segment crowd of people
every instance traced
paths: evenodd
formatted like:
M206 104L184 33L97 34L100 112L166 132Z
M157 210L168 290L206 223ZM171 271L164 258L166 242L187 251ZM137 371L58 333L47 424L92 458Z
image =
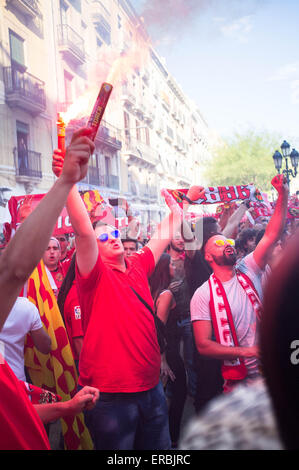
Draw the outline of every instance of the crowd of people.
M86 174L89 157L95 149L87 128L75 132L64 156L58 149L53 154L53 170L57 178L55 184L32 213L28 215L4 249L0 258L0 286L6 295L1 298L0 321L0 341L3 346L0 367L0 408L2 449L51 449L46 424L64 416L73 416L84 411L84 420L96 450L134 450L277 448L297 445L298 439L288 440L285 419L281 413L281 396L278 383L279 373L272 375L268 348L279 357L275 347L280 344L278 314L271 329L272 314L279 306L270 302L269 285L273 290L273 283L286 253L296 269L290 251L296 249L296 221L287 219L289 189L282 174L273 178L272 183L277 192L277 199L271 217L254 220L246 215L251 209L247 200L224 209L220 216L205 216L192 220L183 218L189 204L198 200L205 189L199 185L189 188L183 212L173 202L168 216L160 222L151 238L144 243L101 220L91 220L76 185ZM51 403L33 403L22 384L35 385L25 368L24 350L27 334L31 337L35 348L43 354L51 354L51 339L35 305L26 298L26 281L38 263L43 263L66 330L78 376L78 392L67 402L54 397ZM66 204L76 243L71 243L68 235L52 235L56 220ZM182 437L182 419L188 395L194 403L194 417ZM269 329L263 328L263 321L268 321ZM280 436L280 422L285 435ZM280 414L276 424L276 409Z

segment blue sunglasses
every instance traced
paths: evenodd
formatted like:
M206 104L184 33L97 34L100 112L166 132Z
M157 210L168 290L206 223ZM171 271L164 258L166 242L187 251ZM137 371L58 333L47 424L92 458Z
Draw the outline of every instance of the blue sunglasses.
M108 240L109 236L109 234L108 233L104 233L100 235L99 234L98 240L101 242L106 242ZM115 230L110 233L112 237L116 239L120 238L120 232L119 230Z

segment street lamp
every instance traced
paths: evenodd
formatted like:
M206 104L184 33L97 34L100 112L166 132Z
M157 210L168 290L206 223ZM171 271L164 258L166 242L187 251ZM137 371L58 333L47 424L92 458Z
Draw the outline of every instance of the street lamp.
M277 149L273 155L274 164L279 174L282 167L282 162L284 157L286 168L281 172L286 175L288 186L290 183L290 176L296 177L297 173L297 169L299 161L299 153L293 148L290 153L290 144L284 140L281 146L281 154ZM288 160L290 156L291 163L294 171L289 167Z

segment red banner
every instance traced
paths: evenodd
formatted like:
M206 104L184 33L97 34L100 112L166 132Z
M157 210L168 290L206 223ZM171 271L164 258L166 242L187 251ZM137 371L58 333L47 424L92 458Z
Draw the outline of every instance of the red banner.
M118 229L126 226L128 222L126 216L116 218L113 207L105 201L97 190L89 190L80 193L92 221L101 220L106 223L116 226ZM11 223L6 225L7 241L9 240L11 232L16 230L17 228L36 207L45 195L46 194L33 194L35 195L17 196L11 197L8 203L8 207L11 215ZM66 208L64 208L58 218L56 224L53 234L55 236L61 235L67 233L72 233L73 231L69 216Z

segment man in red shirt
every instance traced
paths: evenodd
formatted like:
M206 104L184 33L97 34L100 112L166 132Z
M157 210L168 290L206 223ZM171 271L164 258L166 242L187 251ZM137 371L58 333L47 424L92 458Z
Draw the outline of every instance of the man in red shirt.
M61 253L61 249L59 241L55 237L51 237L49 241L48 246L46 250L43 255L43 259L46 269L50 284L55 295L57 299L57 297L64 278L67 272L67 265L65 265L60 261Z
M79 382L81 386L88 385L99 388L101 392L100 400L92 412L86 412L85 421L94 439L96 449L114 450L150 450L169 449L171 445L169 436L168 413L164 392L159 380L160 370L160 353L155 326L154 318L132 289L153 309L153 303L148 283L148 279L161 255L171 240L174 232L182 223L181 211L175 210L160 223L155 234L146 246L128 258L125 257L119 231L112 226L99 223L94 230L83 202L75 186L67 199L67 208L76 238L77 286L82 315L84 337L79 366ZM55 151L53 170L59 174L60 153Z
M94 144L88 137L89 133L88 129L82 129L74 133L71 143L66 152L65 160L61 176L36 208L26 219L3 251L0 260L0 287L1 291L0 312L0 331L23 286L34 269L39 262L46 247L57 219L63 209L67 197L73 185L85 177L88 167L89 156L94 152ZM48 450L50 445L42 423L53 420L59 417L79 413L85 406L94 406L99 394L98 390L93 388L83 389L82 393L70 401L41 405L36 410L30 401L24 389L2 356L0 354L0 449L32 449Z

